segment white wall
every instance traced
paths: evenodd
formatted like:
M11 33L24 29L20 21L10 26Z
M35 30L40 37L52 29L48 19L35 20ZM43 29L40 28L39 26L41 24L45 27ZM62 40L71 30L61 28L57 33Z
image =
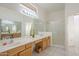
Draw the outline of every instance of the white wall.
M38 4L34 4L37 8L38 9L38 13L39 19L35 21L35 22L37 26L36 26L39 32L40 30L41 32L44 31L46 31L46 27L47 15L48 15L46 11L41 8Z
M78 30L77 30L79 27L78 26L79 24L77 23L79 18L78 14L79 16L79 4L74 4L76 3L72 4L66 4L65 10L66 22L66 29L67 27L66 31L66 35L67 39L66 37L67 40L68 38L67 43L70 45L72 44L68 43L70 40L71 42L75 39L78 39L78 37L76 37L78 34ZM76 36L73 35L76 34ZM77 27L77 28L76 29L76 27Z
M49 22L48 23L48 31L51 31L53 36L52 35L53 39L52 42L53 40L53 44L58 45L64 46L65 40L65 16L64 9L62 10L56 11L51 13L49 16L48 21L51 21Z
M65 11L66 23L65 22L66 26L66 37L65 40L66 38L66 42L65 45L66 43L66 47L67 49L69 54L72 55L79 55L79 3L74 3L70 4L66 4Z
M22 21L23 18L21 14L19 14L19 13L7 8L3 7L0 6L0 19L5 20L9 20L18 21Z

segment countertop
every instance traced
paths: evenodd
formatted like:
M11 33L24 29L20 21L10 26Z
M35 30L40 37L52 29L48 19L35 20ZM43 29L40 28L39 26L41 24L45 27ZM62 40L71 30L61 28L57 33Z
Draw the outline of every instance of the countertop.
M12 39L15 41L13 43L5 45L6 46L0 46L0 53L3 52L4 52L8 50L12 49L25 44L31 43L35 41L40 40L45 37L50 36L49 34L47 35L48 34L44 35L38 35L35 37L34 38L30 37L26 37L26 36L20 38L16 38Z

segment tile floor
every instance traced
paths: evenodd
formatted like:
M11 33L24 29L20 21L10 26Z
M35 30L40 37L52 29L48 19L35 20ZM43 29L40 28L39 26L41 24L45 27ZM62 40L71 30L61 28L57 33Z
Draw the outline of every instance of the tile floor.
M67 51L66 52L67 55L72 56L79 56L79 47L73 46L69 46Z
M51 47L49 47L40 53L39 54L35 52L33 52L33 56L79 56L79 48L73 47L69 47L69 49L67 50L64 48L53 46Z
M65 49L63 48L61 48L53 46L51 47L49 47L40 53L39 54L35 52L34 51L33 56L65 56Z

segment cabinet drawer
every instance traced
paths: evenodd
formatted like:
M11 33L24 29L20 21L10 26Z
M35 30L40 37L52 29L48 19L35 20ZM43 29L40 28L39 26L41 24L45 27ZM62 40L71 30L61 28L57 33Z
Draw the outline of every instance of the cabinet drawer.
M26 48L26 56L32 56L32 48L28 48L27 50Z
M26 50L24 50L19 53L17 54L20 56L26 56Z
M25 45L23 45L12 49L8 51L8 55L14 55L21 51L23 51L25 49Z
M16 54L10 55L8 56L18 56L17 52Z
M42 41L42 39L38 39L40 40L37 40L33 43L38 43Z
M0 56L7 56L8 55L7 52L8 51L4 52L2 52L1 51Z
M31 56L32 54L32 48L29 48L25 50L20 52L18 55L21 56Z
M26 49L28 48L32 48L32 43L28 44L25 45Z

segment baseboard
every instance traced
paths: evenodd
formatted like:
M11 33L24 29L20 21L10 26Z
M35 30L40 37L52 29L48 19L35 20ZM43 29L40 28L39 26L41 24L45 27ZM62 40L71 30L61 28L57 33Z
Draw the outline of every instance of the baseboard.
M55 44L51 46L62 48L66 48L65 47L64 45L59 45Z

